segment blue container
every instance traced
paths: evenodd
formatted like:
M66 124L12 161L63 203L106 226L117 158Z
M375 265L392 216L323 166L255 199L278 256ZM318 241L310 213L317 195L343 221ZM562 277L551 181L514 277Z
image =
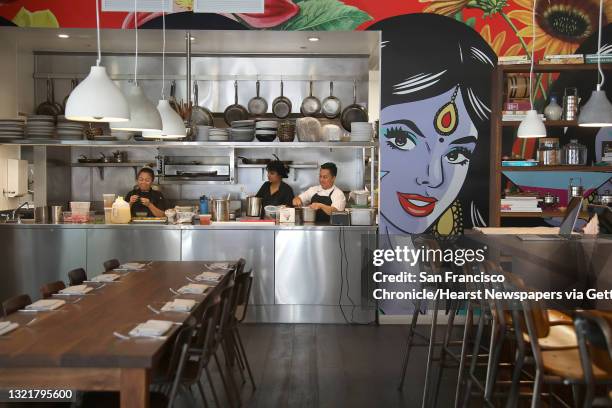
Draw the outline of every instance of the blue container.
M200 197L200 202L199 206L200 210L200 214L209 214L208 198L204 195Z

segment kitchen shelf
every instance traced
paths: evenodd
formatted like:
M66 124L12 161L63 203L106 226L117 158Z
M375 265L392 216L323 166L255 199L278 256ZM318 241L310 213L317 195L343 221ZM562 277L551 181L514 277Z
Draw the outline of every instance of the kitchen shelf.
M578 125L576 120L570 120L572 121L564 120L544 120L543 122L546 127L577 127ZM502 127L518 127L522 121L502 121L501 124Z
M95 141L83 140L79 141L59 140L46 140L42 141L20 140L0 143L4 145L35 146L55 146L78 147L168 147L183 148L206 147L212 148L219 147L250 148L263 148L267 149L272 148L348 148L375 148L379 145L377 141L361 142L228 142L197 142L175 141L145 141L141 142L133 141Z
M612 166L591 166L569 165L553 165L549 166L501 166L501 172L510 171L530 172L561 171L584 172L612 172Z
M133 168L136 177L139 169L145 166L156 167L156 160L151 160L153 161L139 162L108 163L71 163L71 167L98 168L100 175L100 179L104 181L104 169L109 167L118 168Z
M302 163L298 164L292 164L287 166L291 169L294 169L293 176L293 180L296 181L297 179L297 170L310 169L318 169L319 166L318 163ZM237 164L236 167L239 168L246 168L261 169L262 173L262 179L266 179L265 174L265 170L268 165L262 164Z

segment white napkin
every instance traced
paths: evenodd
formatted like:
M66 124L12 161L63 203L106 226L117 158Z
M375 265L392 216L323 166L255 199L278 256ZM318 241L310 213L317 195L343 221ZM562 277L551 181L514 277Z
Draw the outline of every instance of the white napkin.
M199 284L195 284L191 283L191 284L186 285L178 289L178 292L184 294L202 294L210 287L207 285Z
M216 272L207 272L205 271L195 277L196 280L201 281L203 281L218 282L222 277L224 275Z
M5 322L0 322L0 336L8 333L16 329L19 325L18 323L14 323L9 321L3 321Z
M118 270L139 270L145 268L146 264L142 263L125 263L116 268Z
M207 265L208 269L216 270L223 269L227 269L229 268L229 264L227 263L222 263L218 262L216 263L211 263Z
M129 335L133 337L152 337L161 336L165 334L172 326L173 322L169 321L157 320L148 320L147 322L138 324L136 327L129 332Z
M64 305L67 301L60 299L41 299L31 304L26 306L26 310L35 310L39 311L54 310L59 308Z
M87 293L93 290L93 288L82 284L83 285L78 285L70 286L66 288L59 291L59 293L63 294L72 295L82 295Z
M97 282L109 282L114 281L118 279L120 275L112 273L109 273L105 274L101 274L91 279L92 281Z
M196 303L196 301L191 299L176 299L173 301L168 302L160 309L163 311L173 311L188 312L192 310Z

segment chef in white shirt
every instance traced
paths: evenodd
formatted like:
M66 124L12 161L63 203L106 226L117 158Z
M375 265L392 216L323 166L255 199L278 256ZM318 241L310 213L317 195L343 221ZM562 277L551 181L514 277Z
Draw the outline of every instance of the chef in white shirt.
M346 198L342 190L335 186L335 181L337 173L337 166L333 163L329 162L321 165L319 176L319 181L320 185L314 186L303 192L293 199L293 205L296 207L307 205L316 210L316 222L321 223L329 222L332 211L344 211L346 204Z

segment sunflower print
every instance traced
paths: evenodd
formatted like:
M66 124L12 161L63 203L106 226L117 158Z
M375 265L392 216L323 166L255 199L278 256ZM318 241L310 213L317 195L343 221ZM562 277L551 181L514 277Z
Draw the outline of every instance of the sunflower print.
M534 47L535 52L544 51L544 54L572 54L584 40L597 31L598 21L599 0L540 0L536 6L535 42ZM527 40L531 40L533 27L532 22L532 0L513 0L516 5L523 8L513 10L508 13L508 17L523 24L523 28L518 31L517 36ZM612 2L605 2L603 21L604 26L612 20Z

